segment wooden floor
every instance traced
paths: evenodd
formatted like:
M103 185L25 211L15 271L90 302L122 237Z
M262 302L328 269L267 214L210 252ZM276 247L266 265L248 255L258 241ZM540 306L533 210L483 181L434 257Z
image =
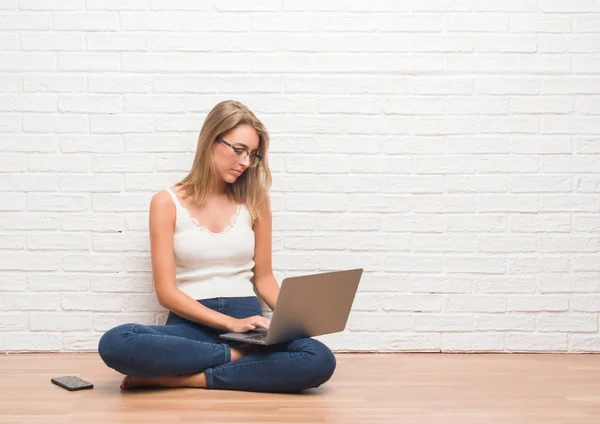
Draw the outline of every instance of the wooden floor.
M337 354L338 366L333 378L323 386L306 394L289 395L194 389L160 389L125 391L119 389L121 375L104 366L97 354L16 354L0 355L0 423L28 424L79 423L219 423L387 423L483 423L534 423L553 424L600 423L600 355L569 354ZM69 392L52 384L49 378L63 375L76 375L93 383L95 389L76 392Z

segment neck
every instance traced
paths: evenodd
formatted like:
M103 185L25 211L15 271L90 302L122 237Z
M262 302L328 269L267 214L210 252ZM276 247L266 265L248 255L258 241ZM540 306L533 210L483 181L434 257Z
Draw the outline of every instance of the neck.
M216 197L220 197L226 194L227 182L224 181L220 179L214 181L210 190L209 191L209 195L212 196Z

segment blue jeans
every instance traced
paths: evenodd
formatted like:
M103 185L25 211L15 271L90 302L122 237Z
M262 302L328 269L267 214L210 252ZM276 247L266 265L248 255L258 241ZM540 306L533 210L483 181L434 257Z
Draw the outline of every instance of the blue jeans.
M218 338L224 331L190 321L170 312L165 326L143 325L131 323L120 325L106 332L100 339L98 350L103 361L110 367L123 374L143 378L193 374L205 372L207 388L267 392L295 392L317 387L329 380L337 366L335 356L327 346L313 338L304 338L268 346L260 346L260 351L231 362L231 348L241 343ZM244 318L262 314L261 306L257 296L204 299L197 302L209 308L235 318Z

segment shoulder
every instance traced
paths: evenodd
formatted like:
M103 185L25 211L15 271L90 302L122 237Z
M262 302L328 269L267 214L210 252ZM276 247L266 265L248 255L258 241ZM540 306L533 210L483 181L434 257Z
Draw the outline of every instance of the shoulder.
M151 199L149 211L149 226L151 235L153 234L172 234L171 232L175 230L177 213L176 207L172 198L168 191L162 189L162 191L155 193Z
M267 190L263 188L260 192L260 194L258 198L256 222L267 221L271 221L271 201L270 196Z
M154 194L151 199L150 204L150 216L158 218L160 220L169 220L175 217L176 213L176 206L172 197L170 193L166 190L162 190Z
M154 194L151 199L150 206L155 209L158 208L162 209L165 208L174 207L174 203L171 196L167 190L163 190Z
M258 220L270 217L271 213L271 201L270 196L268 192L265 188L261 188L257 201L256 209L257 213L257 220Z
M259 208L261 212L267 210L265 211L270 211L270 195L267 189L263 187L260 191L259 200Z

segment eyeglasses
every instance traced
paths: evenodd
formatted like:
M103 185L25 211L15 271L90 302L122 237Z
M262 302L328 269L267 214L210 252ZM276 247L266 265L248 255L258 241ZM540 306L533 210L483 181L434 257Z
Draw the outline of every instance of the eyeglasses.
M221 142L229 147L235 152L238 157L240 163L243 163L246 159L246 158L250 157L249 166L251 168L257 167L260 163L262 156L256 153L250 154L246 149L234 146L229 143L220 137L216 137L217 141Z

